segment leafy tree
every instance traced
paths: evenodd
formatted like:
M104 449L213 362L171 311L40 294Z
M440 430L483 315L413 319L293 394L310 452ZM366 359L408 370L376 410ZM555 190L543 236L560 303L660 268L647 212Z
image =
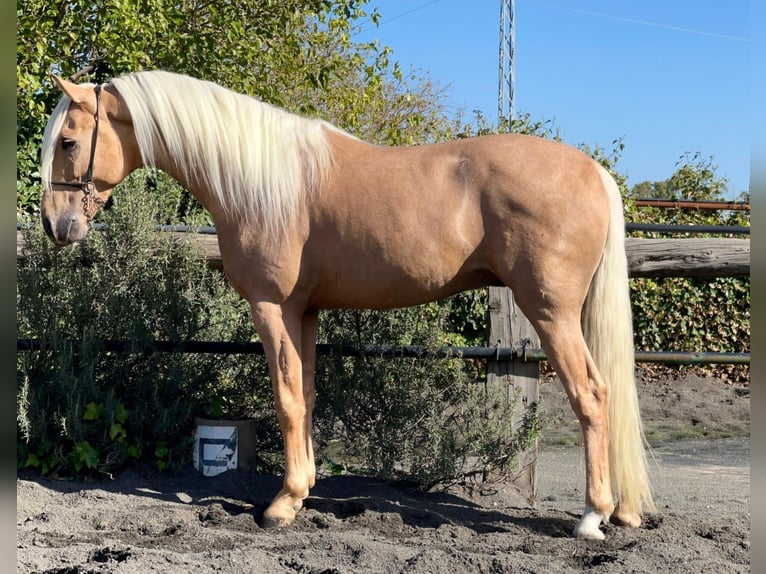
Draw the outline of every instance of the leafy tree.
M728 180L717 175L718 166L714 164L712 157L705 158L700 152L691 153L687 151L676 163L676 170L667 180L655 182L643 181L631 187L630 195L634 198L658 198L676 200L724 200L727 189Z
M283 34L300 19L331 4L318 0L286 0L282 2L252 2L241 0L222 2L151 0L109 0L94 3L81 0L28 0L17 5L17 148L19 215L33 211L37 196L37 177L38 151L47 117L60 96L49 77L51 70L74 80L103 81L114 75L147 68L161 68L218 80L235 88L256 87L257 70L252 67L262 54L269 54L274 41L284 45L287 37L298 43L297 37ZM358 9L356 0L336 0L352 12Z
M223 2L148 0L131 2L115 0L95 4L81 1L48 2L29 0L17 8L18 150L17 214L21 220L35 214L39 192L38 157L43 128L59 95L48 76L51 70L73 79L99 81L140 69L160 68L205 78L303 115L319 115L365 139L387 144L416 143L440 139L449 131L443 108L444 90L413 73L405 75L391 59L391 50L374 42L362 43L352 40L360 21L378 23L379 13L365 11L366 0L289 0L282 2L254 2L246 0ZM163 220L200 222L199 211L184 191L174 191L169 202L179 209L162 215ZM167 189L168 178L157 174L156 185Z
M666 180L654 182L645 181L632 186L626 197L628 204L632 206L632 200L644 198L656 198L676 200L721 201L725 199L728 180L718 175L718 167L714 162L712 157L704 158L700 152L692 153L687 152L679 158L676 164L676 171ZM749 225L748 212L738 211L671 210L647 207L639 209L631 209L630 220L636 222L678 224L745 225ZM740 194L739 200L749 201L749 195L746 191Z
M669 198L667 187L667 180L654 182L644 181L634 185L631 189L631 194L634 199L645 199L660 198L665 199Z

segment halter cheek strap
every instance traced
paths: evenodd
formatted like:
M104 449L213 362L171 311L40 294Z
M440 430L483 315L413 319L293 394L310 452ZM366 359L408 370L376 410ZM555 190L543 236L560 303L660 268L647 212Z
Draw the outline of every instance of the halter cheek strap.
M98 136L101 85L97 85L94 89L96 101L95 126L92 135L90 154L88 166L84 179L74 182L62 182L64 181L51 182L51 185L80 189L84 194L82 199L85 216L90 221L97 210L104 202L98 195L93 177L95 153Z

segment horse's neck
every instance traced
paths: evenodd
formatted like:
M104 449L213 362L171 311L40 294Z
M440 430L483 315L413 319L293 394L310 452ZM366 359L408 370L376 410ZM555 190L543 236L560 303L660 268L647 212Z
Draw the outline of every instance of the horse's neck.
M215 219L223 214L222 207L213 194L209 193L204 183L205 179L201 173L198 173L199 167L193 172L188 174L163 150L154 160L154 166L163 171L172 177L196 199Z

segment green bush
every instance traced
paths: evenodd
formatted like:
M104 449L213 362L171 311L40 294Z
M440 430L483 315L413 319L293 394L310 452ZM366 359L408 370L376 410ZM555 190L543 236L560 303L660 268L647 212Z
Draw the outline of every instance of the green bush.
M61 473L90 469L108 472L132 459L156 462L162 467L184 461L191 450L194 415L214 414L224 397L234 414L249 415L271 403L270 388L262 359L208 354L145 353L140 350L151 340L249 340L253 337L248 308L225 283L222 274L210 272L190 244L151 231L158 207L141 187L124 186L120 193L120 207L103 214L109 232L92 232L87 241L64 249L55 248L36 225L24 232L28 255L17 270L17 317L19 337L39 339L42 350L18 353L19 466ZM104 350L105 340L132 340L137 352L115 353Z
M510 415L517 401L506 402L483 384L484 365L456 359L435 359L429 352L420 357L397 358L328 356L318 359L317 439L334 456L338 454L356 469L388 479L406 480L425 488L441 483L464 480L494 472L501 475L511 469L516 454L537 436L535 412L516 432L512 427ZM452 299L445 302L388 311L336 311L323 313L320 328L322 339L330 343L417 345L432 349L446 344ZM498 416L486 416L494 410Z
M712 280L673 278L632 280L631 291L634 309L635 336L637 348L645 350L708 351L727 352L748 352L750 347L750 301L749 280L745 278L719 278Z

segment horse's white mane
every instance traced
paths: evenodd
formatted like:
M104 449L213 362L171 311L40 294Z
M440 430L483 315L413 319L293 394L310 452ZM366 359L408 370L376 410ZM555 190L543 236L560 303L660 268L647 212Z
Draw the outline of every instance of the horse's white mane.
M254 215L274 232L283 230L299 209L302 194L318 188L333 159L322 128L341 131L328 123L291 114L250 97L238 94L213 83L163 71L148 71L135 73L112 80L112 84L124 99L132 117L137 140L144 163L153 167L161 154L166 154L180 169L188 181L201 183L221 204L227 213L252 220Z
M325 121L294 115L250 97L233 92L214 83L164 71L143 71L113 79L111 83L124 99L131 115L137 141L144 164L154 168L161 159L171 160L188 182L203 186L223 207L226 214L265 224L271 232L280 233L299 211L302 194L313 191L321 185L333 159L322 128L345 133ZM51 114L43 139L41 172L44 186L49 189L53 157L70 101L65 95Z

